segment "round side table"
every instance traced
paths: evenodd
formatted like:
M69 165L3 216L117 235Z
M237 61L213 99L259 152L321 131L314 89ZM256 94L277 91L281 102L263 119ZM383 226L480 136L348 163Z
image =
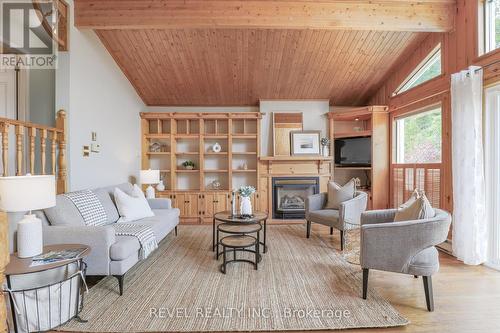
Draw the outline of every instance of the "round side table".
M42 255L52 251L78 250L79 255L75 258L37 265L33 265L33 258L19 258L15 253L10 256L10 261L5 270L7 289L2 291L8 296L10 304L12 325L15 332L24 331L47 331L61 325L74 318L83 321L78 317L83 305L83 287L86 265L83 260L91 251L90 247L82 244L60 244L44 246Z
M348 222L350 221L345 221L345 227L344 234L345 242L344 249L342 253L343 256L346 261L351 264L360 265L360 256L361 238L360 240L361 232L361 226L359 221L355 222L354 221Z

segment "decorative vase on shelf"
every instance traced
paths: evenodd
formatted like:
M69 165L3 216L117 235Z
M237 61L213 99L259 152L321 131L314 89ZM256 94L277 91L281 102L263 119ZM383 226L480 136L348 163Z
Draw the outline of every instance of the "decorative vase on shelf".
M242 195L240 205L240 214L243 215L247 215L251 216L252 214L252 204L250 198L251 197L243 197Z
M221 148L222 149L220 144L217 142L212 146L212 150L214 153L218 153L221 152Z
M329 157L330 153L329 155L329 146L325 145L322 150L324 158L325 157Z
M156 187L157 190L159 191L163 191L165 190L165 186L163 182L163 180L161 180L159 184Z

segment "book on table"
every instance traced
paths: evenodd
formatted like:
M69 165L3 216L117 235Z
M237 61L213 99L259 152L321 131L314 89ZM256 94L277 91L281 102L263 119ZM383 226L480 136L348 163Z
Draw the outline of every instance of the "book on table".
M56 251L50 251L36 256L32 258L32 262L30 266L35 266L49 264L64 261L73 260L78 258L85 252L86 248L83 247L81 248L68 249Z

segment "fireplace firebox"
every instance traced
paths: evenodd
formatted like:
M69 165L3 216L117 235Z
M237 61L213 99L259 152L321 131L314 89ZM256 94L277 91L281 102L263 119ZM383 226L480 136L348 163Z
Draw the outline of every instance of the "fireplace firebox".
M305 201L308 196L319 193L319 177L272 177L272 206L273 218L280 219L301 219L305 218Z

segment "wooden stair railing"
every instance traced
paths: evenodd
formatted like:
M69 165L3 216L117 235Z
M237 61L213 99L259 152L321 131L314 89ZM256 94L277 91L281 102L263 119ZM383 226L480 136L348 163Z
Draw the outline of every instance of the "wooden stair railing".
M19 176L28 173L35 174L37 170L37 164L40 168L38 174L46 175L48 169L56 178L56 186L57 193L65 193L67 189L66 136L67 136L66 125L66 113L63 109L57 112L56 123L56 127L52 127L4 118L0 118L1 152L2 176L12 176L9 173L10 168L9 153L9 133L12 137L11 129L13 129L15 148L13 155L15 157L12 166L14 166L15 174ZM4 212L0 212L0 284L1 286L5 278L4 271L9 261L8 228L7 214ZM3 295L0 295L0 332L5 332L7 328L6 322L7 314ZM51 166L47 169L47 154L50 154ZM39 138L39 154L36 153L37 138ZM50 144L46 145L48 140L50 140ZM51 147L47 150L47 146Z

